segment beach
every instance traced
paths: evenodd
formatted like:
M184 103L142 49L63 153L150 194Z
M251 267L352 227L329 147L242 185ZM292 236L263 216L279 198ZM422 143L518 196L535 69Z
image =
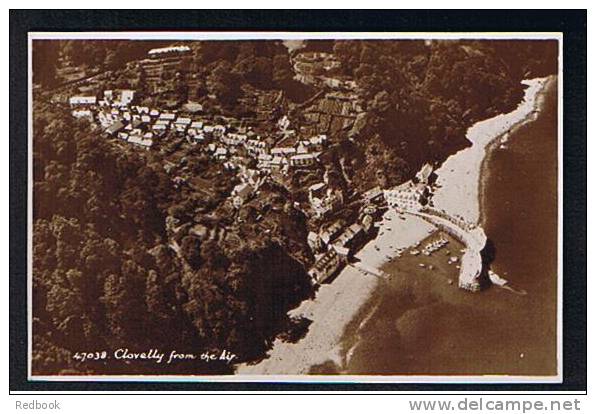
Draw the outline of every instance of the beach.
M295 343L285 342L277 338L266 358L257 364L243 364L237 367L236 374L255 375L288 375L309 374L316 365L330 364L339 372L343 371L344 357L342 352L341 339L347 326L371 296L380 282L379 278L359 270L351 265L347 265L331 283L321 285L314 298L303 302L288 314L293 317L303 317L313 321L305 337ZM377 238L367 243L354 257L371 267L380 268L391 258L395 256L396 249L410 246L425 238L434 228L421 219L412 216L400 219L395 211L388 210L380 223L380 229Z
M538 78L521 82L527 86L522 102L514 111L491 118L477 123L468 129L466 136L472 145L449 157L435 172L438 177L436 182L437 188L434 193L433 200L435 208L442 210L453 216L460 216L470 223L478 223L480 219L480 187L481 167L487 153L488 146L499 139L506 139L513 129L533 120L539 104L540 92L544 87L549 78Z
M479 315L496 312L484 303L495 291L488 295L472 294L457 288L457 268L437 265L437 270L430 276L416 279L418 259L411 257L395 259L397 248L408 248L430 237L436 229L422 219L409 215L399 218L395 211L389 210L382 219L378 236L364 246L355 257L367 266L382 270L390 278L381 278L361 271L352 265L347 265L331 283L321 285L314 298L303 302L288 314L293 317L303 317L312 321L305 337L292 344L277 338L266 358L255 364L243 364L237 367L237 374L250 375L361 374L382 374L449 373L493 373L493 363L479 363L468 369L461 359L487 357L483 351L490 350L491 362L502 361L502 357L489 344L498 342L501 334L488 329L485 338L460 344L450 333L459 328L463 334L482 331L484 327L483 319L474 314L477 307ZM526 81L525 97L515 111L476 123L468 130L467 137L473 145L451 156L435 171L438 177L433 201L435 208L460 217L471 223L479 223L481 218L481 172L490 143L505 141L515 129L535 119L540 105L540 93L551 77ZM457 252L461 247L455 239L449 243ZM376 348L385 349L384 354L374 353ZM449 359L456 349L460 355ZM434 342L435 352L429 352Z
M556 374L556 217L557 125L556 76L527 82L526 99L515 111L477 124L470 128L469 138L479 137L480 141L450 157L439 171L442 195L436 204L447 211L483 225L495 252L491 268L528 294L522 295L494 286L478 293L465 292L448 282L458 277L458 269L448 264L442 250L428 258L405 256L388 262L382 269L390 276L383 285L375 290L342 340L349 357L346 372L353 375L536 375L552 376ZM454 252L463 246L451 239L446 247ZM419 263L435 266L432 273L419 268ZM494 134L486 132L490 125Z

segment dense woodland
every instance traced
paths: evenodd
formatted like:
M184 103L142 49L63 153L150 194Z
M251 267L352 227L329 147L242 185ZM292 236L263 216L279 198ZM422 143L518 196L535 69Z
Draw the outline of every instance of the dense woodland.
M467 41L335 41L331 50L340 59L344 73L356 79L361 97L365 100L366 114L356 122L349 135L355 145L349 147L356 177L355 182L370 186L370 170L374 170L378 181L383 186L399 184L412 175L425 162L440 163L451 154L470 144L465 137L466 130L476 122L514 109L523 97L522 80L557 73L557 42ZM324 44L319 49L329 49L330 45Z
M278 221L280 230L265 236L254 226L254 217L245 211L241 228L228 228L228 236L220 240L202 239L183 229L171 235L172 220L182 229L197 213L204 228L221 228L234 218L221 203L231 189L220 166L202 163L201 155L185 154L199 177L209 181L214 190L213 198L197 197L177 187L165 172L159 154L140 154L136 151L114 146L84 121L77 121L49 106L37 107L34 126L36 132L34 158L35 171L34 206L34 369L40 373L73 372L114 372L119 364L80 364L70 358L75 351L113 350L123 346L138 351L152 347L187 352L227 349L247 360L261 356L274 335L284 328L285 312L308 294L310 286L303 265L289 254L308 254L304 243L292 247L293 238L305 239L303 218L289 211L270 215L269 220ZM164 372L227 372L229 365L185 363L163 367ZM152 372L151 364L120 365L123 372ZM279 196L277 189L269 189L261 197ZM179 246L179 254L171 246L174 242Z
M73 353L129 348L137 351L152 348L190 352L228 349L243 361L260 359L276 335L296 322L288 320L286 312L313 292L305 271L313 260L305 241L309 224L302 213L292 208L293 194L281 185L267 185L255 201L235 213L225 201L235 182L220 166L211 162L195 149L184 150L185 164L209 189L209 195L195 194L174 182L164 170L163 151L139 152L105 139L89 122L73 119L64 107L42 99L34 105L33 371L38 374L73 373L189 373L232 372L230 364L187 362L156 368L151 364L122 364L73 361ZM475 122L513 109L524 95L520 80L555 73L556 42L366 41L306 42L303 50L332 51L341 62L341 74L356 79L365 110L335 148L335 157L350 160L348 167L354 187L364 190L375 184L388 186L408 180L423 162L439 163L458 149L468 145L464 131ZM199 78L198 98L213 93L227 112L239 111L244 84L257 89L281 89L296 103L317 92L294 81L288 51L280 42L204 42L194 46L187 70ZM34 80L51 94L60 60L110 71L124 79L136 69L127 64L144 56L149 48L163 46L154 42L62 42L42 41L33 52ZM198 237L207 233L219 233L219 237Z

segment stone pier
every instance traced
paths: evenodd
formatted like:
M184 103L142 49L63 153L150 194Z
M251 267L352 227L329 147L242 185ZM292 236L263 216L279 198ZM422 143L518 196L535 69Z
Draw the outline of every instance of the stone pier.
M478 226L470 229L463 227L454 220L451 220L431 211L406 212L408 213L417 216L432 224L442 230L461 241L465 245L465 250L461 259L460 272L458 286L463 289L475 292L481 290L487 283L488 277L483 265L482 252L485 247L487 242L487 238L482 227Z

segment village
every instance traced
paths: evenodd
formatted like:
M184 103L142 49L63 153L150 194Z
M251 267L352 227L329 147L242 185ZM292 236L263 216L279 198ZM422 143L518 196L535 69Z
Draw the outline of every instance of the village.
M253 197L265 180L272 179L282 182L284 177L297 170L320 167L320 156L329 144L327 136L322 134L294 141L294 145L282 144L291 133L287 117L283 117L278 123L279 133L277 137L263 137L254 132L252 128L241 126L231 120L215 124L207 117L134 105L134 90L108 91L99 99L94 96L72 96L69 101L73 117L90 119L99 126L104 137L115 139L144 150L152 150L160 140L168 139L170 133L186 141L188 145L198 146L211 158L212 162L221 163L226 170L236 173L241 183L235 186L229 196L234 207L238 209ZM380 189L374 189L365 195L367 204L357 222L349 223L339 220L323 226L320 232L309 232L308 243L318 260L309 272L314 283L321 283L340 270L350 256L367 238L380 211L377 207L384 196ZM344 206L348 195L338 188L331 185L326 173L324 180L308 188L308 205L296 207L304 208L309 216L324 219ZM253 168L247 167L247 161L251 161Z
M96 95L77 95L69 97L70 111L74 117L87 119L100 130L103 137L143 150L171 151L181 145L196 147L214 163L221 164L225 170L234 175L238 182L229 194L228 199L233 208L238 210L258 194L261 186L268 181L286 187L294 175L314 170L322 173L323 180L307 186L308 199L303 202L293 200L293 208L303 212L310 220L307 242L316 261L308 271L314 285L330 281L350 262L356 252L367 242L376 236L384 212L389 208L410 212L422 212L432 207L433 166L425 164L414 179L389 189L382 189L378 186L360 194L337 183L323 157L332 145L327 134L332 128L333 114L307 112L305 124L295 127L285 113L276 118L274 128L260 128L258 123L205 113L200 104L165 109L139 105L136 101L136 91L131 89L103 90ZM326 70L333 68L333 62L327 54L306 55L296 62L298 79L309 84L328 83L328 78L313 76L309 64L320 64ZM187 52L187 48L175 47L152 50L144 63L155 71L164 67L155 61L168 65ZM339 106L335 112L341 129L345 122L353 122L358 113L362 113L355 100L345 99L354 94L336 91L328 94L331 98L340 96L347 105ZM173 178L176 185L184 185L192 178L177 175ZM353 84L342 82L328 86L353 89ZM320 130L322 116L330 117L327 121L328 129ZM356 208L358 214L338 215L342 209L350 210ZM175 163L167 162L163 168L169 173ZM327 96L318 106L331 102ZM444 215L452 221L458 220ZM441 215L437 210L432 214Z

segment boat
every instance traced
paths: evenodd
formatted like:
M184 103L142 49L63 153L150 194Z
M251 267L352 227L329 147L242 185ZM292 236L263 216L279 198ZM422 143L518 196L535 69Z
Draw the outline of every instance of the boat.
M491 270L488 270L488 275L491 282L492 283L498 286L505 286L508 282L509 281L499 276L498 274Z

